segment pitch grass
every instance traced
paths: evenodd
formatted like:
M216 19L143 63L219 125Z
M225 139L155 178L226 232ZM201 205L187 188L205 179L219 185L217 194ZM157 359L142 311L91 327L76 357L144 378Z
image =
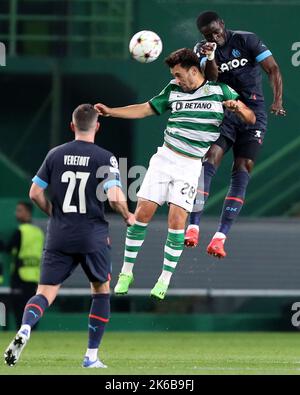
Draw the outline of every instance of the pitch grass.
M102 374L115 375L122 374L126 375L145 374L187 375L196 374L271 374L275 375L284 374L300 374L300 338L298 333L237 333L153 332L107 332L105 336L101 350L101 358L108 365L108 369L84 369L80 367L86 347L86 332L35 332L25 349L19 362L15 367L8 367L0 362L0 374L49 374L84 375ZM5 349L15 333L0 332L0 344L1 358Z

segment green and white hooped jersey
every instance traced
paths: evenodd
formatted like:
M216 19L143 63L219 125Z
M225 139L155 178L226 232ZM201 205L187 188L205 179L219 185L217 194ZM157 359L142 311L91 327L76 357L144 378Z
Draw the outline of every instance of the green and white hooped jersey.
M196 90L191 92L184 92L174 79L163 89L163 91L148 102L159 115L170 109L172 113L168 120L164 135L164 141L175 150L191 157L202 158L205 154L213 142L217 140L220 134L219 129L224 116L224 109L221 101L238 99L238 95L234 90L224 83L206 82Z

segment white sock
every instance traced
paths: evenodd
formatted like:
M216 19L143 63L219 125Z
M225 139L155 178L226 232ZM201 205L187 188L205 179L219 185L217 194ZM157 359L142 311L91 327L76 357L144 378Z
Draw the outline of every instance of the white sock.
M213 235L213 239L218 238L218 239L222 239L223 241L224 242L225 242L226 236L224 233L220 232L216 232L214 236Z
M173 273L172 273L168 271L163 271L160 276L158 280L159 281L165 284L165 285L169 285L171 278Z
M30 326L26 324L27 325L22 325L19 330L18 333L20 332L27 331L28 334L27 335L28 339L30 336L31 332L31 328Z
M121 273L128 275L132 275L133 271L133 269L134 263L126 262L124 262L122 268Z
M193 229L197 229L195 230L199 231L199 226L198 225L190 224L187 228L187 230Z
M98 348L96 349L87 349L85 356L87 356L90 360L91 361L96 361L98 357Z

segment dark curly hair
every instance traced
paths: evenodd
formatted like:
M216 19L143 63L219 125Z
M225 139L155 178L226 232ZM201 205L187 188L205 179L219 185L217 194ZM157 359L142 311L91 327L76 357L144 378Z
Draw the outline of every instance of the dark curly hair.
M200 66L198 57L191 49L187 48L183 48L177 50L173 52L165 59L165 63L171 68L172 68L177 65L180 64L181 67L188 69L193 66L197 67L200 71Z

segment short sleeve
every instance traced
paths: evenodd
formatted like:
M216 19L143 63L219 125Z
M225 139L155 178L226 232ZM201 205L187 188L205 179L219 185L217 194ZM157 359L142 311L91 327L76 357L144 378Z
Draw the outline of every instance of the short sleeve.
M115 186L122 188L122 186L120 176L120 172L117 158L112 154L110 152L104 164L104 166L101 179L103 179L103 188L106 193L110 188L111 188Z
M150 105L157 114L160 115L167 111L169 108L169 97L171 89L171 84L169 83L158 95L152 98L149 102Z
M32 180L33 183L44 189L46 189L50 183L51 173L51 165L53 153L53 151L50 151L44 161L34 178Z
M222 83L220 83L221 88L223 92L224 100L234 100L238 99L239 95L236 91L227 85Z
M253 33L250 34L246 36L246 46L251 56L256 62L260 62L266 59L267 57L272 56L271 52L267 47L260 39L258 36Z

